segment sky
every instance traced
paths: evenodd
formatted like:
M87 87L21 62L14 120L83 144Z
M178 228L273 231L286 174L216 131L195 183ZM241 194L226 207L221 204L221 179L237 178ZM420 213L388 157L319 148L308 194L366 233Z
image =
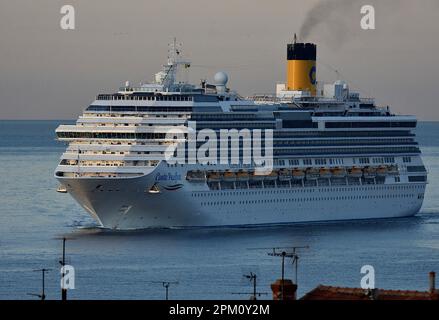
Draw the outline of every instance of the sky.
M365 97L375 97L379 105L390 106L396 114L412 114L423 120L439 120L439 32L439 0L361 0L298 1L294 0L224 0L220 1L198 0L117 0L0 0L0 119L75 119L94 99L97 93L114 92L128 80L133 84L152 80L154 75L166 61L168 45L175 36L182 45L183 55L193 62L187 78L196 84L203 78L211 80L217 71L225 71L229 76L228 86L245 96L257 93L274 93L276 83L285 82L286 56L286 45L310 18L315 22L305 40L317 43L317 81L332 82L338 79L347 80L352 90L357 90ZM376 30L361 30L361 5L374 5ZM75 8L75 30L64 30L60 28L61 7L68 4Z

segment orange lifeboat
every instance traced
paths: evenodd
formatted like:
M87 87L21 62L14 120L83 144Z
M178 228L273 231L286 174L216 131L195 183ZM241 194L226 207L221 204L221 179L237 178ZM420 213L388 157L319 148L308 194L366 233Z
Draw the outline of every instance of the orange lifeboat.
M281 169L279 172L279 180L282 181L288 181L292 179L292 175L291 170L287 169Z
M319 174L321 178L330 178L332 175L331 171L327 168L322 168L319 170Z
M277 180L278 176L278 172L274 170L272 171L271 172L271 173L265 176L264 175L264 179L269 180Z
M305 172L303 170L296 168L292 170L292 176L294 180L300 180L304 179L305 176Z
M352 168L348 170L348 175L349 177L358 178L362 177L363 173L362 169L357 167L352 167Z
M209 172L207 176L207 180L210 182L217 182L221 180L221 176L219 172Z
M264 179L265 176L260 174L256 174L256 172L252 172L251 175L248 176L252 179L250 180L259 181L265 180Z
M381 166L379 167L378 167L377 171L377 175L380 176L386 176L388 174L388 170L386 166Z
M319 170L316 168L310 168L306 170L306 179L310 180L314 180L319 178Z
M344 178L346 175L346 170L343 168L337 167L331 170L334 178Z
M366 167L364 170L364 177L367 178L375 178L377 169L373 167Z
M239 170L241 171L237 172L236 176L236 180L239 181L247 181L249 180L249 176L248 172L247 172L243 170Z
M226 171L223 176L224 181L231 182L232 182L236 181L236 174L232 171Z

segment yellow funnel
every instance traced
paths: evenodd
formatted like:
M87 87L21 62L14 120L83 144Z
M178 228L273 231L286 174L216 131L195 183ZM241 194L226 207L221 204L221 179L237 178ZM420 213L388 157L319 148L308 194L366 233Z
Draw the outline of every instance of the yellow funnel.
M314 97L316 94L316 45L311 43L294 43L292 44L288 44L287 51L287 70L286 89L290 91L309 91Z

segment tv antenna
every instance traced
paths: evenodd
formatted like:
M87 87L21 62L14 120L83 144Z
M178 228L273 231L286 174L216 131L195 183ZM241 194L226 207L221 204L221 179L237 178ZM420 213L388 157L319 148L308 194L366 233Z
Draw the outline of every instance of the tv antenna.
M298 249L307 249L310 247L308 246L296 246L294 247L284 247L272 248L272 251L267 253L270 256L277 256L282 258L281 269L282 281L284 280L285 270L285 258L291 258L292 260L292 264L295 269L295 282L297 285L297 281L298 265L299 257L296 251ZM287 249L292 249L292 251L287 252Z
M292 264L295 270L295 284L298 285L298 268L299 256L297 253L297 249L309 249L309 246L293 246L291 247L283 247L261 248L251 248L251 250L266 250L270 249L271 251L267 255L272 256L281 257L281 300L284 296L284 291L285 269L285 258L292 258Z
M74 240L74 238L72 237L66 238L68 237L63 236L65 237L59 237L54 239L58 240L62 240L62 259L58 261L62 268L62 278L63 280L66 275L64 266L66 265L66 241L69 240ZM66 301L67 299L67 288L63 288L62 286L61 291L61 299L62 301Z
M251 272L248 274L244 274L243 277L247 278L251 283L252 281L253 291L251 295L251 299L249 300L257 300L257 297L262 295L266 295L268 293L262 292L257 292L257 277L256 273ZM243 294L247 295L250 293L231 293L234 294Z
M292 264L295 270L295 280L294 282L297 286L298 282L298 267L299 257L296 251L298 249L307 249L310 247L308 246L296 246L292 247L288 247L272 248L272 251L267 253L270 256L275 256L280 257L282 258L281 267L281 278L282 282L281 289L281 299L283 299L284 295L284 286L285 266L285 258L287 257L292 259ZM287 249L292 249L292 250L288 252Z
M42 274L42 290L41 294L29 293L28 294L28 295L33 296L39 297L42 301L44 301L46 296L45 293L45 274L46 272L51 271L51 269L41 268L43 269L32 270L35 272L41 272Z
M168 300L169 298L169 287L172 285L177 285L180 283L177 281L152 281L152 283L158 283L162 284L162 285L165 289L165 300Z

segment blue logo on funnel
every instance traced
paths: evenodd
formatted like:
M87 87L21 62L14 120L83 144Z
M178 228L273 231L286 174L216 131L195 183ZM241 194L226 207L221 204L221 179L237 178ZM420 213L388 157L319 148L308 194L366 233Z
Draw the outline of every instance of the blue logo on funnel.
M312 85L315 85L316 83L316 68L314 65L310 70L309 74L309 78Z

